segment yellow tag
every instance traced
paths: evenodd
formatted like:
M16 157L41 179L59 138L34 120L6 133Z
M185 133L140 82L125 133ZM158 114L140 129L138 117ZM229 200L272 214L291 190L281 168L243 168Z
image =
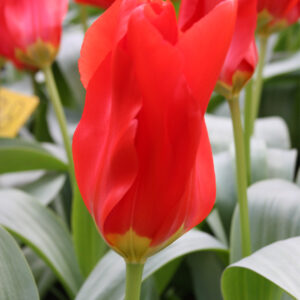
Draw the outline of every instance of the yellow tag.
M38 98L34 96L28 96L5 89L1 88L0 91L0 137L15 137L20 129L25 123L33 112L37 106L39 102Z

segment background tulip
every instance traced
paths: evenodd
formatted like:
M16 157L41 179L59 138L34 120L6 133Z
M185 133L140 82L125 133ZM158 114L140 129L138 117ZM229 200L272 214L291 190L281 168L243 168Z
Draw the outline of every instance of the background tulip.
M3 5L3 20L6 24L6 33L10 38L13 48L15 58L20 62L31 67L43 68L52 64L58 52L60 42L62 27L62 22L67 10L68 4L68 0L4 0Z
M102 8L106 8L110 6L114 1L115 0L75 0L75 2L82 4L91 5L96 6Z
M252 76L257 62L257 51L255 41L255 33L257 17L256 10L257 0L238 0L238 8L237 21L235 26L235 30L232 42L220 75L217 87L218 91L226 97L231 98L232 94L239 93L246 83ZM211 9L212 3L221 1L208 1L199 0L197 1L183 0L180 9L179 22L183 30L187 30L189 28L202 17L205 13Z
M269 34L287 26L293 23L297 20L295 17L296 11L299 4L299 0L258 0L257 11L258 9L258 31L262 34Z
M224 1L213 9L209 14L184 33L179 32L174 8L170 2L125 0L115 2L92 26L88 31L84 42L79 63L83 84L88 88L84 113L73 138L73 152L77 181L85 203L106 241L129 262L144 262L147 257L167 245L203 220L213 207L215 196L215 181L211 150L204 121L204 113L225 57L233 32L236 9L234 1ZM226 25L219 20L226 19ZM222 28L222 35L218 34Z

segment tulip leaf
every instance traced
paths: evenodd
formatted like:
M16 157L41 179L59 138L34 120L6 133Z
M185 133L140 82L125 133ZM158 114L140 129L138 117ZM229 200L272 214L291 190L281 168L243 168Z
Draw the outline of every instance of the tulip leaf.
M270 148L289 149L291 144L290 139L288 128L286 124L282 118L276 117L270 117L266 118L262 118L257 120L255 124L255 128L254 137L255 140L261 140L265 142L266 147ZM206 114L205 118L212 148L214 154L229 150L231 145L233 144L233 131L231 118L227 117L218 116L209 114Z
M300 188L295 184L279 179L273 179L260 182L255 184L248 189L249 213L251 232L252 250L255 251L263 247L276 241L300 235ZM239 212L236 208L233 219L232 225L230 246L231 250L230 254L232 263L242 258L239 224Z
M89 276L77 295L76 300L103 300L101 299L119 300L123 299L124 295L125 281L125 264L122 258L113 251L109 251L101 260ZM160 252L148 259L145 265L143 276L143 280L147 279L151 275L170 262L184 255L195 252L204 251L213 251L223 253L227 253L226 247L213 237L203 232L196 230L192 230L186 234L169 246Z
M74 199L72 210L72 229L74 245L80 268L83 275L87 277L103 255L107 252L108 247L100 235L91 216L88 211L84 203L78 190L77 189Z
M24 256L18 245L8 232L6 232L0 225L0 299L19 300L29 299L34 300L38 300L39 296L38 292L33 276Z
M292 299L287 295L283 295L283 291L287 293L295 299L300 299L300 237L296 237L277 242L265 247L249 256L228 267L223 274L222 283L222 288L224 300L238 300L242 299L268 300L275 300L287 299Z
M188 265L191 272L195 296L197 300L205 300L209 299L218 300L222 300L220 285L220 281L222 273L225 268L226 264L214 253L208 252L198 253L194 253L188 256L187 259Z
M12 172L34 170L40 170L44 169L49 170L66 171L68 166L59 159L54 156L37 143L24 141L17 139L0 139L0 174Z
M47 205L55 198L62 188L64 184L66 179L66 175L57 173L48 173L37 180L35 181L19 187L20 189L36 198L41 204L46 205Z
M71 297L74 297L80 286L82 280L76 260L71 238L64 224L47 208L42 206L39 202L23 192L15 190L0 190L0 224L6 228L14 235L34 250L49 266L65 288Z
M253 140L251 144L251 163L252 183L270 178L279 178L292 181L294 176L295 168L297 159L296 150L289 150L270 148L266 148L265 143L261 140ZM215 172L216 176L217 190L216 204L223 224L226 232L228 234L230 230L233 212L237 202L235 173L234 170L234 152L232 148L231 151L219 153L214 155Z

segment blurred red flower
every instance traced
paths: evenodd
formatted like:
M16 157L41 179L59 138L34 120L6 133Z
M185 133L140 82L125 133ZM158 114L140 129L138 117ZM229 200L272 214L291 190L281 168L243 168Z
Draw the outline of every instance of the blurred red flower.
M298 20L300 16L299 7L299 0L258 0L258 27L259 33L264 34L269 34L276 31L286 27L287 26L292 24Z
M90 5L95 6L102 8L107 8L115 1L113 0L75 0L75 2L82 4Z
M255 32L257 20L257 0L238 0L238 12L233 39L219 78L217 86L217 90L226 97L231 97L234 93L239 93L246 83L253 76L258 59L257 51L255 41ZM221 0L199 0L195 1L187 0L182 0L179 17L179 22L182 29L187 30L204 15L211 10L213 3L219 3Z
M87 89L86 102L82 118L73 137L73 151L76 175L80 191L87 207L107 243L130 262L143 262L146 258L170 243L203 220L210 212L214 204L216 190L212 154L204 120L204 114L210 97L220 72L232 37L236 14L236 2L232 0L224 0L202 19L183 33L178 29L174 7L171 3L160 0L125 0L116 2L88 29L82 49L79 64L83 84Z
M3 0L1 7L1 19L0 24L3 26L0 32L1 36L1 53L14 61L18 66L25 65L31 68L43 68L51 64L55 58L59 48L62 29L62 22L67 10L68 4L68 0ZM4 37L5 44L2 43L2 37Z

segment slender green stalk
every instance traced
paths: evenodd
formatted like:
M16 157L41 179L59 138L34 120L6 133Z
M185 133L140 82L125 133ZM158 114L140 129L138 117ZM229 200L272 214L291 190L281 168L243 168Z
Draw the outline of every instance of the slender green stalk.
M247 180L249 186L251 182L251 123L252 117L251 119L252 114L251 110L253 85L253 81L251 79L247 85L245 89L245 96L244 117L244 130L245 150L246 159L247 171Z
M243 131L239 103L239 96L235 96L230 100L228 100L230 108L233 126L234 134L235 147L236 167L236 175L237 187L238 199L240 214L241 237L242 243L242 250L243 258L251 254L251 247L250 226L248 209L247 190L247 171L245 153L245 149Z
M142 281L142 277L144 265L142 264L127 263L126 266L126 293L125 300L139 300L140 298L141 287Z
M88 17L87 10L85 5L80 5L79 10L80 8L80 19L84 33L87 31L88 27Z
M64 145L68 160L69 170L71 180L73 188L76 186L76 182L74 172L74 167L72 155L72 151L70 138L68 134L67 128L67 124L60 98L56 85L52 71L51 66L47 67L43 70L45 75L46 83L48 90L50 94L50 99L52 103L57 119L63 139Z
M256 77L254 83L254 87L252 101L252 109L251 126L250 131L251 129L251 136L253 133L255 121L258 115L261 100L261 96L263 84L263 71L265 63L266 57L268 40L268 36L262 35L264 36L260 36L260 40L259 63L258 65Z

